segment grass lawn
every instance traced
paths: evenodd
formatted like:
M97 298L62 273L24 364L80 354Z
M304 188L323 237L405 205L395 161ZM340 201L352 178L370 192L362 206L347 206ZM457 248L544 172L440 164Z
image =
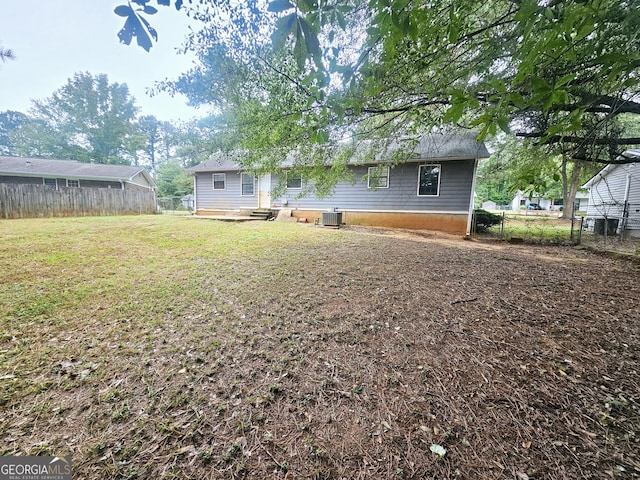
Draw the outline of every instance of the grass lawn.
M154 216L0 220L0 455L73 455L74 478L421 479L428 478L511 479L640 478L640 271L631 263L565 247L494 245L437 235L354 228L335 230L278 222L227 223L167 215Z

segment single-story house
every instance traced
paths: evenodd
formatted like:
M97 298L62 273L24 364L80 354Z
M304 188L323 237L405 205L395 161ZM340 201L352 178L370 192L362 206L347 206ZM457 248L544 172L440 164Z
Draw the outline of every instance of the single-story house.
M283 159L281 173L257 176L244 169L232 157L207 161L189 169L194 175L196 214L205 215L235 214L254 209L290 209L293 216L311 221L322 218L324 212L340 213L342 224L437 230L457 234L470 234L477 166L479 158L489 158L485 144L476 140L477 134L473 132L455 132L447 134L431 134L388 149L383 154L353 156L347 164L353 179L338 182L330 196L326 198L303 195L305 185L301 176L286 170L294 164L290 159ZM272 195L273 187L279 184L282 175L286 175L284 192L275 199ZM392 160L393 153L404 151L402 162L396 164Z
M519 189L515 194L511 202L511 209L515 211L523 209L543 210L552 211L559 211L563 209L563 198L550 198L534 194L530 196ZM587 210L589 195L587 191L578 191L575 198L576 206L575 212L586 212Z
M625 158L637 158L639 162L615 164L608 164L582 187L590 189L589 202L587 212L587 229L596 233L604 233L604 225L607 225L607 233L621 233L640 238L640 149L630 149L623 154Z
M0 218L24 218L97 215L144 214L157 213L156 183L144 167L84 163L70 160L46 159L0 156Z
M71 160L64 160L0 156L0 183L17 184L44 185L54 189L65 188L97 188L132 189L152 190L156 188L156 183L147 170L142 167L118 165L85 163Z

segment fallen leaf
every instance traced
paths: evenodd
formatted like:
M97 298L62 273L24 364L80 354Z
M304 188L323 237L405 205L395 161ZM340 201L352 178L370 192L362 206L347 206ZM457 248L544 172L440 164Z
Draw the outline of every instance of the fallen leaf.
M446 454L446 449L440 445L436 444L432 444L430 447L430 451L440 456L440 457L444 457Z
M196 450L194 445L188 445L177 450L176 453L178 455L193 451L195 451Z
M522 445L525 449L529 449L530 448L532 443L531 441L526 441L528 442L522 442Z

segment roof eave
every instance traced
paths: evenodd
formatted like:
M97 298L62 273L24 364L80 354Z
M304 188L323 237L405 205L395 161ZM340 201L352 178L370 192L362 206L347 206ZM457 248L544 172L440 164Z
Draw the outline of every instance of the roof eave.
M73 180L83 180L104 181L127 182L131 182L133 179L139 172L135 175L131 177L111 177L99 176L81 175L61 174L32 172L6 172L0 171L0 175L18 177L41 178L52 178L57 179L61 178Z

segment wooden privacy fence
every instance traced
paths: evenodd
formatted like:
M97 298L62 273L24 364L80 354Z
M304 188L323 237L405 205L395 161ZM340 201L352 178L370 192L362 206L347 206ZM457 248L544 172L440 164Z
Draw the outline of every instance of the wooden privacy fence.
M51 217L130 214L152 214L157 212L156 195L154 191L146 190L125 190L102 188L65 188L54 189L44 185L10 184L0 183L0 219Z

